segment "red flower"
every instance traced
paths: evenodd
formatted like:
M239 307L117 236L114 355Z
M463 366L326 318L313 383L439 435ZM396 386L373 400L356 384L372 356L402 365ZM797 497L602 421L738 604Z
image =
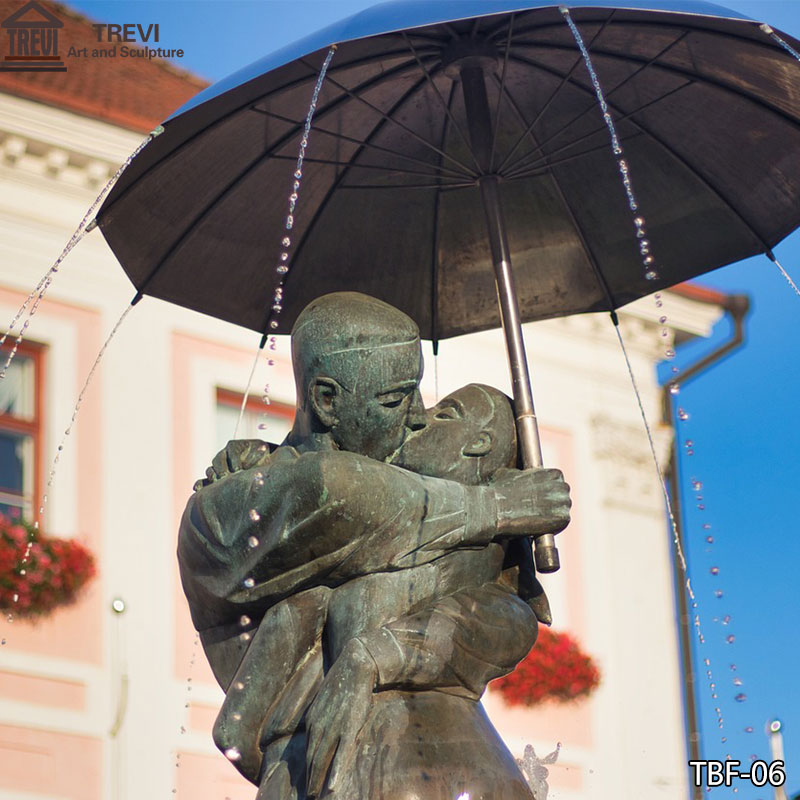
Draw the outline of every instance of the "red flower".
M96 574L94 558L86 548L76 541L51 538L43 535L33 526L23 521L11 520L0 514L0 608L22 617L34 617L46 614L59 606L74 602L83 586Z
M583 653L576 641L568 634L555 632L540 626L537 643L526 658L521 661L513 672L492 682L492 688L499 690L508 704L531 706L548 699L564 702L588 695L600 684L600 674L591 657Z

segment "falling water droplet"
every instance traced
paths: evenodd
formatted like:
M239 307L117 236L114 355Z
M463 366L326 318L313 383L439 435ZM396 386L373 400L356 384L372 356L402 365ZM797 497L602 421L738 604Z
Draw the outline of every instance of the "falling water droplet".
M723 597L723 593L722 590L715 590L714 594L717 599L721 599Z
M276 272L283 275L288 273L289 269L286 265L282 264L276 267Z
M678 395L680 392L680 385L676 383L674 383L670 385L670 394L674 395Z
M244 579L243 584L246 588L252 588L255 586L255 582L253 578L251 577L247 577L249 578Z
M705 539L705 540L708 544L712 544L714 543L714 539L713 536L707 536Z
M680 420L684 421L688 420L690 415L681 407L679 407L678 412L678 416Z
M244 683L240 681L238 681L234 684L234 688L239 691L243 690L244 688Z
M650 281L652 281L658 279L658 273L654 270L648 270L645 274L645 278Z
M667 321L667 317L662 315L659 319L660 324L664 325Z
M732 634L726 637L725 641L729 644L733 644L735 641L735 636Z
M727 742L727 737L723 737L722 736L721 741L723 744Z
M234 747L226 749L224 753L227 758L231 761L236 761L240 759L241 755L238 749Z
M259 542L258 538L254 536L250 536L248 539L248 546L251 548L255 548L258 546Z
M6 639L4 638L3 637L0 641L0 645L5 645L6 643Z
M675 352L673 348L667 348L665 351L665 356L667 359L671 359L675 357Z
M712 566L709 571L711 575L717 576L718 575L720 571L718 567L716 566Z
M743 682L740 677L735 677L732 682L734 686L740 686L744 683Z
M251 509L249 512L249 518L253 521L255 522L260 520L260 515L256 509Z
M244 632L240 634L239 639L244 642L246 642L250 640L252 635L248 632Z
M747 733L753 733L754 729L752 726L748 726L744 728L744 732Z
M741 703L746 702L747 698L746 694L742 693L738 693L734 698L735 701Z
M725 615L722 619L722 623L723 625L727 625L730 623L731 619L730 615Z
M250 624L251 623L251 619L250 617L246 615L242 615L240 618L239 622L242 627L246 626Z

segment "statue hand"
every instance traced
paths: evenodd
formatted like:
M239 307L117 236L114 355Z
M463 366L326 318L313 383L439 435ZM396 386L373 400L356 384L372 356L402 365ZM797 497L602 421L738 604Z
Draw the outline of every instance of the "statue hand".
M270 448L266 442L255 439L249 440L232 440L212 459L212 464L206 471L206 478L199 481L195 484L195 489L208 485L230 474L262 465L269 460Z
M357 748L357 740L371 706L373 690L377 680L377 666L359 639L352 639L346 646L327 674L317 695L310 707L306 718L307 740L307 791L310 798L320 796L326 787L325 780L328 775L327 788L333 790L351 767Z
M493 484L498 507L498 532L505 536L536 535L547 533L558 533L569 524L571 501L569 495L569 488L560 470L538 468L529 470L503 470Z

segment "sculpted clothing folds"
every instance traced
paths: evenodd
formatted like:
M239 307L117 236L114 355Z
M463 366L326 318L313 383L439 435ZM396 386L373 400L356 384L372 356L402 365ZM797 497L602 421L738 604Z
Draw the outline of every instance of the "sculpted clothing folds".
M388 719L409 716L409 703L431 706L426 715L459 720L470 735L484 737L490 728L475 702L489 680L507 672L531 648L536 626L529 608L506 586L492 582L500 575L503 548L490 542L496 535L497 511L492 490L420 476L354 454L338 452L300 454L282 446L263 467L235 473L200 490L190 500L182 522L179 549L182 578L194 620L217 678L228 693L214 733L219 747L239 753L235 765L251 780L262 783L261 797L303 797L305 742L301 721L323 678L322 632L325 625L327 658L334 660L348 640L358 635L379 669L376 690L386 690L365 726L364 755L351 776L355 789L377 762L369 754ZM394 764L398 781L411 779L423 766ZM454 697L422 698L418 691L435 688ZM461 742L448 758L471 759ZM523 785L501 797L528 797ZM435 731L440 750L447 749L446 737ZM508 752L477 755L509 760ZM355 620L352 609L369 609Z

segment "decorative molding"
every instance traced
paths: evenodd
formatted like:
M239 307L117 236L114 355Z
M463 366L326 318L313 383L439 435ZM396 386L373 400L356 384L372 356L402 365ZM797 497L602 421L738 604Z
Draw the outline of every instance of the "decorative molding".
M603 498L604 503L620 507L663 514L662 493L646 434L642 426L618 421L604 414L599 414L592 417L590 422L592 455L602 474ZM651 428L655 450L661 471L665 469L673 436L672 428L659 424Z
M78 114L0 92L0 165L25 173L56 180L63 184L94 189L101 188L142 139L140 135Z

